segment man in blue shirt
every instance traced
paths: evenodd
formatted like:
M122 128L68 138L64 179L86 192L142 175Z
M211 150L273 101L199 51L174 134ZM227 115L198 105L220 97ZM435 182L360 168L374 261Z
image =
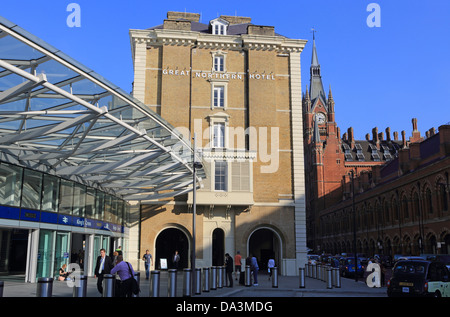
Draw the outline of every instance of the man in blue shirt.
M152 264L152 255L150 254L148 248L146 251L146 254L143 255L143 259L145 263L145 267L146 277L147 281L149 278L150 268Z
M117 258L117 263L115 267L111 270L111 274L119 273L118 274L119 276L121 281L119 289L119 296L122 297L132 297L132 288L131 279L134 278L134 271L131 265L127 262L123 261L123 256L119 255Z

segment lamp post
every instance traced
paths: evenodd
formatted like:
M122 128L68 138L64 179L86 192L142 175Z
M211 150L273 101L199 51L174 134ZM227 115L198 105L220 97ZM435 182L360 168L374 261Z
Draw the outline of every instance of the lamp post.
M198 169L202 168L202 164L200 162L196 162L196 133L194 133L193 142L193 206L192 211L193 209L192 226L192 249L191 264L192 274L196 273L195 272L196 250L196 184L197 186L196 177L196 171L197 167ZM191 279L193 284L195 279Z
M355 268L355 282L358 282L357 265L357 251L356 244L357 246L356 237L356 219L355 200L354 180L354 171L353 168L350 172L351 177L352 193L352 200L353 220L353 244Z

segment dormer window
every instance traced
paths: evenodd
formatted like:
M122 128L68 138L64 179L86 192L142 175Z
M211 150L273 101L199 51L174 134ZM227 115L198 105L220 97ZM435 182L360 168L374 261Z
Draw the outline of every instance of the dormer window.
M215 35L227 35L227 29L229 24L230 23L225 20L220 18L216 18L218 19L215 19L210 22L211 26L212 34Z

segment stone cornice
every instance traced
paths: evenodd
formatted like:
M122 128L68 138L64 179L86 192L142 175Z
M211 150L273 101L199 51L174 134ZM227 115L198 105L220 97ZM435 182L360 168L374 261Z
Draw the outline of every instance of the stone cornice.
M153 30L130 30L130 35L132 46L134 46L133 43L147 43L147 46L162 45L175 45L196 46L200 48L246 49L253 50L274 50L280 52L301 52L308 41L297 39L290 39L280 36L273 36L251 35L245 34L237 36L229 35L225 36L206 34L198 32L166 29L155 29Z

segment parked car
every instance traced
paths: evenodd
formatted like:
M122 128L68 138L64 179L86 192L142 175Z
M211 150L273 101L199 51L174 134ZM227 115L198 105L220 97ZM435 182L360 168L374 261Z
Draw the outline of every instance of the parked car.
M387 294L389 297L394 296L419 296L450 297L450 273L446 266L441 262L434 262L423 260L398 260L393 269L393 274L387 285Z
M444 263L449 270L450 270L450 255L447 255L437 254L435 255L431 255L427 256L427 260L431 261L435 261Z
M311 264L316 264L319 259L319 256L318 255L314 255L310 254L311 255L307 255L308 263Z
M355 259L352 257L347 257L345 258L341 258L339 267L340 273L342 277L346 277L355 276ZM365 268L361 263L360 259L357 259L357 273L361 278L364 274Z

